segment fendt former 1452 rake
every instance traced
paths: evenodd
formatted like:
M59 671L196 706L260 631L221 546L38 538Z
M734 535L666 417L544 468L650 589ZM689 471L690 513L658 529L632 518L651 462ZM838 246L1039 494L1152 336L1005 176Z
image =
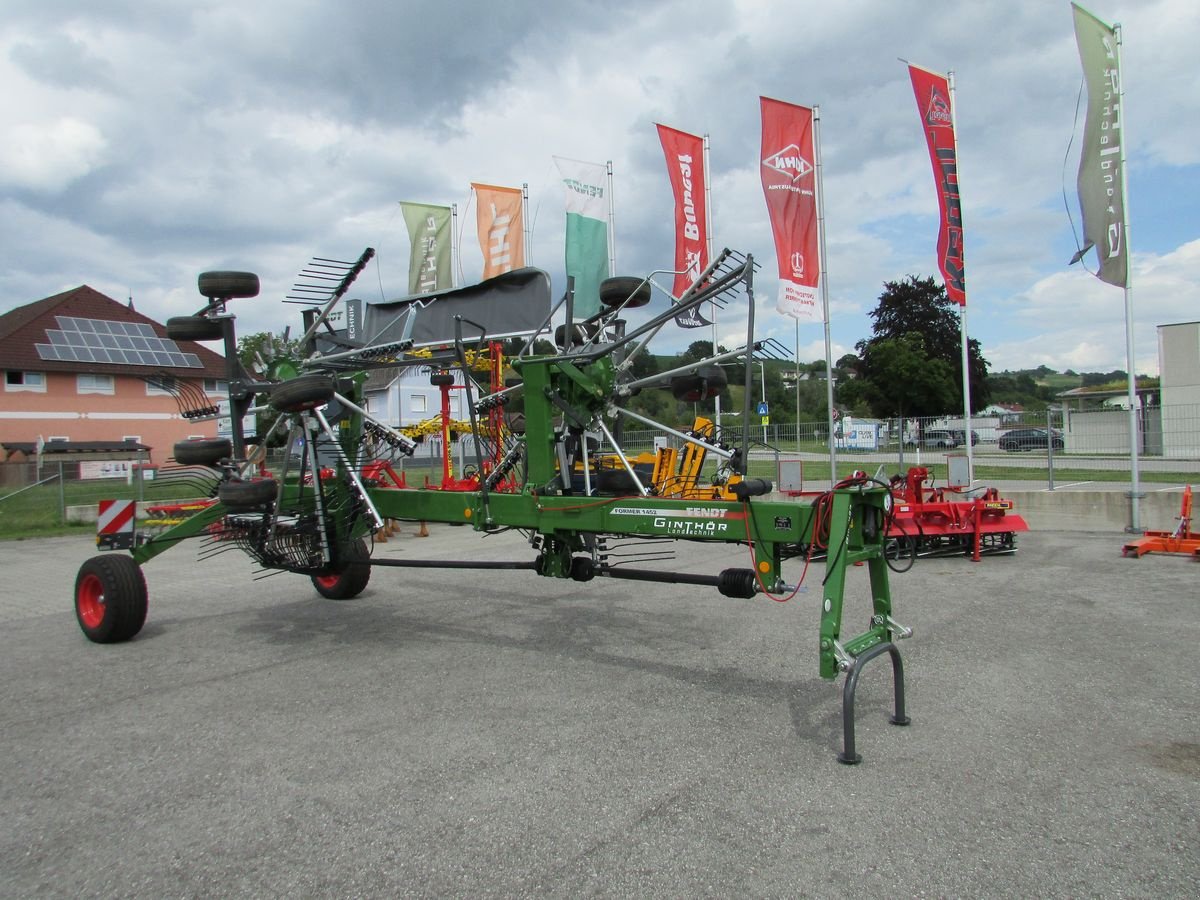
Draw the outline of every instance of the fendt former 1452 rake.
M824 558L819 617L819 671L828 680L844 672L842 762L855 763L853 698L861 669L871 659L887 653L892 661L895 724L906 724L902 662L894 641L911 633L892 618L887 535L894 503L888 485L862 475L846 480L827 492L802 498L769 499L772 483L747 476L751 428L730 439L705 418L685 433L626 409L627 400L642 389L667 388L680 400L707 400L727 386L723 363L742 363L747 381L741 422L749 421L753 364L770 346L754 340L753 259L725 250L686 293L634 328L622 316L651 302L653 276L609 278L600 289L600 312L576 323L572 284L552 307L548 275L526 268L465 288L368 306L355 333L333 330L329 316L374 253L369 247L355 263L318 260L333 286L306 308L299 352L275 355L254 375L239 362L230 300L258 295L258 278L246 272L207 272L198 277L207 304L194 315L170 319L166 328L173 339L224 341L232 437L179 443L174 449L176 468L159 473L205 483L206 496L181 517L131 536L127 553L106 553L89 559L78 573L74 598L77 617L85 636L99 644L129 640L141 629L148 609L143 564L190 538L207 550L237 546L264 568L306 575L321 596L346 600L362 592L378 566L532 570L540 576L586 581L599 577L714 587L728 597L788 599L801 589L783 576L785 562L804 570L818 553ZM414 487L390 475L390 461L413 452L414 441L366 410L363 387L370 370L384 367L421 367L438 386L453 377L464 396L479 464L447 489L441 484ZM529 538L530 559L510 561L372 558L373 537L392 519L471 525L478 532L518 528ZM673 318L703 304L725 305L737 298L749 309L745 347L646 378L633 377L632 362ZM753 565L710 574L631 566L607 551L614 542L682 540L743 545ZM862 633L843 635L843 607L848 571L860 564L869 576L870 620ZM514 335L512 310L532 311L542 324L524 329L526 347L477 387L480 355L500 353L498 339ZM677 446L662 449L652 468L622 448L622 425L628 421L657 428ZM270 411L274 423L252 443L243 435L242 417L254 410ZM533 355L534 338L547 332L560 309L565 323L555 331L558 353ZM275 473L265 470L262 449L282 438L291 451ZM703 481L698 474L705 459L717 461L715 471ZM497 384L501 370L520 375Z

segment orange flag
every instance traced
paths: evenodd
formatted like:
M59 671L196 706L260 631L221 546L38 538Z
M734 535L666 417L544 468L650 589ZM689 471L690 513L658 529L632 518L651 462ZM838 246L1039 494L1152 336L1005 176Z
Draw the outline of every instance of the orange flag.
M477 199L477 226L479 240L484 259L484 267L482 277L486 279L524 266L524 240L522 214L523 191L519 188L509 188L483 184L471 183Z

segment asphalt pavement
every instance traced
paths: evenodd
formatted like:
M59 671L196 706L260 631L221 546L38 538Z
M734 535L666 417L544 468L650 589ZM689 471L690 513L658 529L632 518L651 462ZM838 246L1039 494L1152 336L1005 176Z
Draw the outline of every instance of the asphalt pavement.
M370 587L355 601L323 601L304 577L284 574L255 581L255 567L235 550L202 562L190 541L146 565L151 607L146 627L134 641L113 647L88 644L73 619L72 594L76 568L96 550L82 537L0 542L0 609L9 623L0 637L0 894L7 897L482 897L486 896L757 897L1200 897L1200 620L1200 563L1178 556L1121 557L1121 534L1022 534L1015 557L926 559L891 581L897 619L916 633L903 644L910 727L890 725L891 675L884 658L865 669L857 694L859 767L839 766L841 684L817 677L819 570L810 570L808 590L787 603L723 598L713 589L598 579L582 584L516 571L374 569ZM467 528L434 525L425 539L411 526L374 550L379 558L530 559L518 534L483 537ZM704 573L747 564L744 548L683 543L668 567ZM851 571L847 622L865 621L869 606L864 569Z

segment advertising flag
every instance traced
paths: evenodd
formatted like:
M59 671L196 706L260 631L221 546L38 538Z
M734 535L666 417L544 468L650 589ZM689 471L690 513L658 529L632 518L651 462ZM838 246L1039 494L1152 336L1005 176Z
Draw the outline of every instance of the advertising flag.
M553 158L562 178L566 196L566 238L565 255L566 275L574 278L574 314L576 318L587 318L598 312L600 307L599 284L610 275L608 239L608 223L610 204L607 188L607 166L558 157Z
M1083 221L1085 243L1083 253L1095 246L1099 261L1098 278L1110 284L1123 287L1128 285L1128 257L1126 244L1121 142L1122 132L1121 90L1117 38L1115 30L1077 5L1072 4L1076 37L1087 87L1088 102L1077 185Z
M910 64L908 69L925 133L935 181L937 186L941 221L937 247L938 264L944 280L948 298L962 306L966 306L966 296L962 221L956 161L956 145L951 97L947 77Z
M524 266L524 236L522 216L523 194L521 188L510 188L476 183L472 183L477 202L477 227L479 240L484 259L482 278L486 279Z
M762 125L760 174L775 243L779 273L778 311L802 321L823 322L824 316L817 295L820 264L812 109L762 97L760 101Z
M452 287L451 252L451 208L411 202L401 202L402 213L407 227L411 245L409 279L409 294L421 294Z
M674 268L676 272L672 292L677 298L682 296L708 266L708 213L706 204L704 142L702 137L657 124L657 128L664 154L675 201L675 249ZM677 323L684 327L697 327L713 324L701 316L698 307L676 317Z

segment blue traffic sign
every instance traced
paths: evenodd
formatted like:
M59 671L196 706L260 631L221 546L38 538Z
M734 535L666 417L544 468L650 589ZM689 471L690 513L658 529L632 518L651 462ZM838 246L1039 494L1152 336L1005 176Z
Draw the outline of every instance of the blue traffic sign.
M764 416L769 414L768 403L765 401L760 401L757 406L757 415Z

